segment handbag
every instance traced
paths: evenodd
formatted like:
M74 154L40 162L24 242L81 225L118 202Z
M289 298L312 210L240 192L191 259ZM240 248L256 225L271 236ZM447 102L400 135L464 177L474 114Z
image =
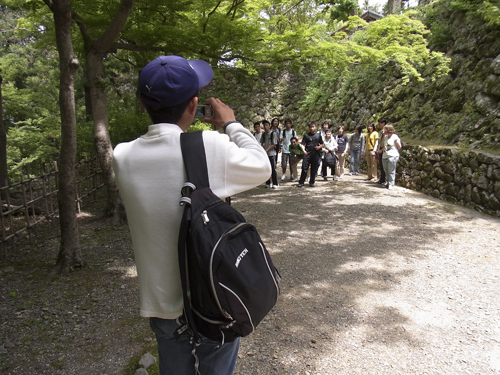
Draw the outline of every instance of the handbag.
M337 156L332 152L327 152L329 153L325 153L324 160L325 163L328 167L335 168L337 160Z

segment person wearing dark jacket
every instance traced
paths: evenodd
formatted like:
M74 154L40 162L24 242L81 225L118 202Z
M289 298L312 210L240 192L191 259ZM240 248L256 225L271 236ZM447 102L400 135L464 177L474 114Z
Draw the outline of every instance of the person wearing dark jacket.
M298 186L303 188L309 167L311 167L311 171L310 175L309 186L312 187L314 186L316 174L318 170L319 164L319 158L320 158L323 146L323 140L321 136L317 131L317 126L315 122L310 122L308 125L309 129L309 133L305 134L302 139L302 143L305 148L305 155L302 164L302 168L301 175Z

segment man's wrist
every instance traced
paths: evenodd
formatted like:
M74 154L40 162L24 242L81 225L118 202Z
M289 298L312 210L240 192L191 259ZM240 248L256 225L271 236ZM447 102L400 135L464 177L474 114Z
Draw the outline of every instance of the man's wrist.
M226 132L226 130L227 126L228 126L233 123L239 123L238 121L232 120L234 121L229 121L224 124L223 127L223 131Z

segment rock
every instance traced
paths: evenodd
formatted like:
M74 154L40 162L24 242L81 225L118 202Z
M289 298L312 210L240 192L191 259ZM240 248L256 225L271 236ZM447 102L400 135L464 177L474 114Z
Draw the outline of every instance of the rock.
M457 168L455 164L449 162L443 165L443 171L446 173L450 174L454 174L455 173Z
M467 202L467 203L472 201L472 186L473 185L469 184L465 187L465 194L464 201Z
M430 155L429 155L428 159L432 161L437 161L438 163L441 159L440 155L436 154L432 154Z
M434 189L430 191L430 195L436 198L439 198L440 196L441 195L439 190L435 189Z
M139 362L139 365L146 369L157 362L156 358L150 353L145 353L141 358Z
M437 178L440 179L444 178L444 174L445 175L443 170L441 169L443 168L437 167L434 171Z
M500 199L500 181L496 181L494 184L494 193L497 199Z
M500 55L498 55L492 62L491 64L491 68L494 73L498 75L500 75Z
M135 375L149 375L146 369L142 368L138 368L134 374Z
M490 208L494 210L500 210L500 201L496 198L494 194L490 194L492 195L487 196L484 203L487 208Z
M424 170L428 171L432 171L433 169L434 168L432 163L428 161L426 161L424 165Z
M487 94L481 92L476 95L475 99L475 103L478 110L482 113L488 115L486 114L491 114L495 112L499 102L495 97L487 95Z
M487 189L488 187L489 182L487 177L483 175L482 175L477 179L476 186L482 189Z
M477 171L477 170L479 167L479 163L477 159L470 159L469 161L469 165L471 168L473 172Z
M473 202L478 203L476 204L481 204L482 202L480 193L482 192L476 187L475 186L472 190L471 197Z

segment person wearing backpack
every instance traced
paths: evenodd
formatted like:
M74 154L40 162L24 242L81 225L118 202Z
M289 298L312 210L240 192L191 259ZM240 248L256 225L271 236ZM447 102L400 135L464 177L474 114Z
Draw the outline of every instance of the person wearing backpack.
M254 132L253 134L257 141L260 143L260 141L262 134L261 126L260 122L256 122L253 124Z
M148 63L139 76L140 101L148 113L152 122L146 134L132 141L117 145L113 153L113 167L117 183L126 211L134 249L139 284L140 304L140 315L149 318L158 343L160 374L186 375L195 373L194 366L196 361L193 355L189 332L179 332L183 326L183 295L178 258L178 242L179 230L184 208L179 205L180 192L186 182L180 137L194 121L198 102L198 91L213 79L213 71L209 64L201 60L188 61L178 56L161 56ZM218 99L210 98L205 103L212 106L212 117L202 120L224 130L225 135L215 131L202 131L211 190L221 199L255 187L265 181L271 173L267 155L250 131L235 119L233 110ZM202 375L217 374L226 375L233 374L239 347L239 339L222 345L215 341L204 338L195 351L199 360L198 370Z
M276 153L277 155L276 147L278 140L276 133L271 130L271 124L265 120L261 122L264 126L264 131L261 137L260 142L262 146L266 152L268 156L271 169L270 177L266 182L266 188L271 188L276 189L279 187L277 179L276 164Z
M290 180L294 180L295 177L291 169L291 154L289 149L290 141L293 137L296 137L296 133L292 126L292 121L289 119L285 119L285 127L281 133L281 137L280 141L282 145L282 153L281 158L282 174L281 181L285 180L286 174L287 164L289 164L291 173L290 176Z

